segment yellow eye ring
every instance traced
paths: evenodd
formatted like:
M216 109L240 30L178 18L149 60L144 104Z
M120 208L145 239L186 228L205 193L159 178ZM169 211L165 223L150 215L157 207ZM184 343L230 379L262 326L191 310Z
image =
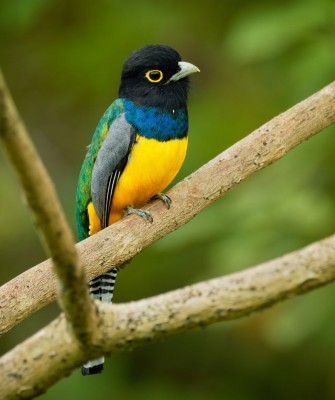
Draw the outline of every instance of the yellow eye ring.
M160 82L163 78L163 74L162 71L158 70L149 70L145 75L149 82L156 83Z

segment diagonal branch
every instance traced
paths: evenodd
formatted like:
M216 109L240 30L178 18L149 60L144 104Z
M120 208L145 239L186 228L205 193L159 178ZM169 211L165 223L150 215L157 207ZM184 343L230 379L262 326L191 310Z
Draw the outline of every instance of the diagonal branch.
M76 251L72 235L60 205L53 185L28 135L24 125L20 118L7 88L0 70L0 142L18 178L28 204L31 209L43 243L53 260L53 266L59 282L59 296L61 305L69 323L78 339L84 342L90 342L96 333L97 319L93 304L89 297L84 275L84 269ZM19 297L22 293L16 292ZM82 313L83 308L87 311Z
M154 217L153 225L146 223L134 216L130 216L77 245L78 250L84 262L88 280L130 259L146 247L189 221L209 205L246 178L282 157L291 149L328 126L335 122L335 82L334 82L268 122L199 169L174 187L169 193L173 200L172 208L168 211L157 202L148 206ZM4 333L32 313L55 299L55 281L49 261L45 261L20 275L0 288L0 332Z
M98 308L102 323L100 327L101 339L100 348L91 349L90 356L94 357L104 353L109 354L127 349L198 327L202 327L216 322L237 319L270 306L278 302L321 286L335 279L335 235L310 245L300 250L244 271L193 285L161 295L131 303L112 305L99 304ZM62 315L45 328L15 348L0 359L0 397L8 399L30 398L43 392L58 380L67 375L84 361L86 356L68 332Z

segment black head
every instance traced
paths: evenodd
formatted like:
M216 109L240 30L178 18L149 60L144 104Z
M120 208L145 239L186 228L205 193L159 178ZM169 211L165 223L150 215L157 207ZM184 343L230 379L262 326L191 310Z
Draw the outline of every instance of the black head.
M133 101L140 105L144 105L160 107L171 111L182 107L186 109L187 96L189 84L189 75L194 72L199 71L197 67L189 63L182 62L179 53L170 47L161 45L149 45L133 51L125 62L123 67L119 92L119 97L128 99Z

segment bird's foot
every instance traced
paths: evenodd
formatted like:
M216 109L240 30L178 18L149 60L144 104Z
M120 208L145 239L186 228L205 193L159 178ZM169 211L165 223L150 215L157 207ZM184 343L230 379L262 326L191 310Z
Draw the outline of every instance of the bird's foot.
M133 208L128 206L125 210L126 211L125 215L135 214L143 218L147 221L151 223L153 222L153 219L150 213L150 212L144 210Z
M172 203L172 202L171 198L167 195L163 193L158 193L160 194L156 194L151 200L155 200L158 199L162 201L163 201L167 208L169 210Z

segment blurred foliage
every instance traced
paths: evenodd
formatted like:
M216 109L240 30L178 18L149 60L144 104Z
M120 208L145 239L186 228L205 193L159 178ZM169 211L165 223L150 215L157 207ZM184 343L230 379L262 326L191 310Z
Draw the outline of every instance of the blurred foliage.
M244 0L209 0L202 2L98 0L91 2L55 0L2 0L0 16L0 45L1 65L20 112L55 183L63 206L74 229L74 196L79 169L93 130L104 110L116 96L122 63L129 52L145 44L164 43L176 48L184 58L200 67L201 74L193 77L189 106L190 120L190 145L187 159L178 179L182 178L266 121L314 92L334 79L335 4L333 0L250 1ZM57 384L40 398L47 399L71 398L171 399L227 399L232 400L269 399L333 399L335 395L335 347L335 289L329 286L288 302L255 316L186 334L144 347L128 354L117 354L108 361L104 375L83 379L78 371ZM119 302L141 298L241 269L286 253L333 233L335 229L335 143L334 128L330 128L292 151L282 160L243 183L188 224L144 251L119 276L115 299ZM5 282L26 269L43 260L45 256L12 173L2 156L0 162L1 195L0 200L0 281ZM50 321L59 311L52 304L2 337L0 344L3 353Z

